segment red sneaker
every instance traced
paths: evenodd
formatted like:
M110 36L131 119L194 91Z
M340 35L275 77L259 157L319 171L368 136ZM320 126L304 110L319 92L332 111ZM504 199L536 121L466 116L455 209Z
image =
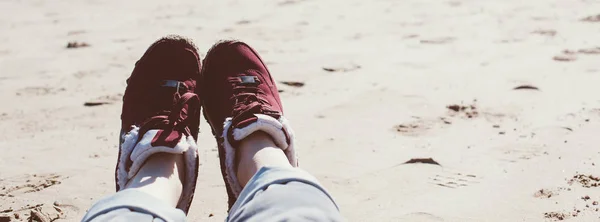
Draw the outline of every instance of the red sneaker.
M236 41L226 41L217 44L210 49L203 63L202 80L199 89L203 98L204 115L211 126L218 143L222 174L226 185L229 198L229 208L233 205L240 193L242 188L237 178L235 168L235 148L240 140L257 131L263 131L271 136L276 144L285 152L291 164L297 167L297 159L293 144L293 133L289 124L283 116L283 110L277 88L267 68L255 51L245 43Z
M127 86L123 97L122 122L119 156L115 174L117 191L122 190L127 182L135 175L146 159L153 154L162 152L180 154L185 156L186 169L182 195L177 207L181 209L187 213L193 197L198 171L198 160L196 140L198 135L200 116L200 100L195 91L197 82L200 77L200 58L194 45L186 39L179 36L169 36L160 39L150 46L142 57L137 61L134 69L127 82Z

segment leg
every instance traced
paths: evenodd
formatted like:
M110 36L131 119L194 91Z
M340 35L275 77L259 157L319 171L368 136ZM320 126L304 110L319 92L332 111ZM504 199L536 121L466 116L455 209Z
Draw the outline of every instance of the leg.
M195 88L200 76L200 58L193 43L181 36L167 36L153 43L136 63L133 71L128 80L123 98L122 121L117 165L115 171L116 187L117 193L96 203L84 217L82 221L184 221L192 201L198 173L197 139L200 119L200 101Z
M315 178L303 171L292 167L283 151L275 145L270 136L262 132L256 132L242 140L238 149L237 158L238 167L237 174L241 184L245 186L238 200L231 210L228 220L233 221L343 221L335 203Z
M203 97L204 115L210 124L218 142L222 173L228 193L230 208L229 221L266 221L341 220L341 216L333 200L315 178L306 172L298 169L298 160L295 150L294 133L288 121L284 116L282 104L276 85L265 64L254 49L240 41L225 41L217 44L208 52L204 61L202 74L203 80L199 88Z
M138 172L127 184L124 190L117 193L98 202L92 206L82 221L111 221L115 220L122 221L185 221L185 214L180 210L175 208L181 196L183 172L185 169L182 155L174 154L159 153L149 157Z
M243 187L245 186L250 179L258 172L258 170L264 167L271 167L292 168L283 151L277 147L267 134L259 131L250 135L241 141L236 158L237 160L237 175Z
M178 154L159 153L151 156L137 173L126 185L125 189L137 190L149 194L162 201L168 203L171 207L176 207L182 192L182 181L184 178L183 172L185 172L183 156Z

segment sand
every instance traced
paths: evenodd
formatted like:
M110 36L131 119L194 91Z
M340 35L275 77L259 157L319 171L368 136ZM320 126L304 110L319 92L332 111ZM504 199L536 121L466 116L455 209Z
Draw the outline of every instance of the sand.
M7 216L21 220L39 217L61 221L78 221L95 201L114 192L114 165L116 161L122 91L135 62L153 41L167 34L180 34L194 39L203 55L216 40L236 38L246 41L260 52L277 80L293 83L279 85L286 113L297 133L302 167L319 178L337 200L344 216L351 221L599 221L600 195L600 86L600 2L588 0L435 1L431 0L383 1L332 0L182 1L64 1L28 1L6 0L0 2L0 148L0 221ZM226 215L226 194L219 170L216 145L207 123L202 121L199 141L201 164L196 194L189 216L190 221L223 221Z

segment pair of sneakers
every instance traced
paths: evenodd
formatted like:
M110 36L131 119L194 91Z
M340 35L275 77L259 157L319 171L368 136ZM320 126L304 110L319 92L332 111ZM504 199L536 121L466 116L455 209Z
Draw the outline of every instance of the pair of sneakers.
M221 170L227 189L229 207L233 205L242 189L236 176L235 149L240 141L256 131L262 131L270 135L277 146L283 150L292 166L297 166L297 159L294 147L294 136L289 124L283 116L283 110L277 88L267 68L255 50L243 42L237 41L225 41L217 43L208 52L205 59L201 60L196 47L190 40L179 36L167 36L153 43L136 63L133 72L127 81L127 85L123 98L122 121L118 161L115 174L117 191L123 189L128 181L136 174L147 158L156 153L165 153L182 154L185 158L185 175L182 194L177 207L187 213L189 209L195 190L199 164L197 142L199 129L201 110L211 127L218 144Z

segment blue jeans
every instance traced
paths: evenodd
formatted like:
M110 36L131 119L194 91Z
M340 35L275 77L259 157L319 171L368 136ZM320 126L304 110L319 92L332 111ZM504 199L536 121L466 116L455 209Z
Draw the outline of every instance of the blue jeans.
M227 221L343 221L337 206L332 198L313 176L300 169L268 167L263 167L251 179L241 193L236 202L230 210ZM186 216L184 212L165 203L143 192L126 189L101 200L94 204L82 220L86 222L123 221L186 221Z

